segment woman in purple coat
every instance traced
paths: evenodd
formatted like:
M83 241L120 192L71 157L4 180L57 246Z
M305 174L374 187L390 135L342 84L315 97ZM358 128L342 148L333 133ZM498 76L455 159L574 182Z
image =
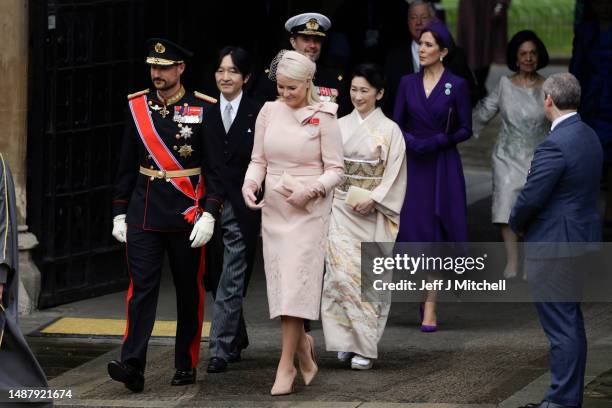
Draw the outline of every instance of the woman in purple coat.
M468 86L465 80L451 73L442 63L452 49L454 44L451 34L442 22L434 21L421 34L419 48L419 59L422 69L418 73L404 76L400 83L396 99L393 118L401 128L406 142L407 160L407 191L401 214L398 242L467 242L467 217L465 184L461 161L456 145L472 136L471 121L471 106ZM435 306L436 292L429 292L426 301L421 307L422 331L431 332L437 329Z

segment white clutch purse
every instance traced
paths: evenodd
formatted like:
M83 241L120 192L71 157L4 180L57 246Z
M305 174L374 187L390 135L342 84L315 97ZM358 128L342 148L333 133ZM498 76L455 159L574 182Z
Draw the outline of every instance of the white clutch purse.
M345 200L346 205L353 207L357 203L366 199L370 198L370 191L356 186L350 186L347 193Z

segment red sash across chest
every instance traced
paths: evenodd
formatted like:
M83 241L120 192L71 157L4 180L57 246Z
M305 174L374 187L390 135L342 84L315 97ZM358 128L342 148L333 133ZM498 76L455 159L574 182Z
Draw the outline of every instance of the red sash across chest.
M129 101L130 110L139 135L145 147L160 170L169 171L183 170L183 168L176 158L162 140L154 126L149 109L148 110L146 94ZM198 201L204 196L204 185L201 174L200 176L197 187L194 187L189 177L175 177L170 179L170 183L178 190L186 196L194 201L194 205L186 209L182 214L187 221L192 224L196 221L202 211Z

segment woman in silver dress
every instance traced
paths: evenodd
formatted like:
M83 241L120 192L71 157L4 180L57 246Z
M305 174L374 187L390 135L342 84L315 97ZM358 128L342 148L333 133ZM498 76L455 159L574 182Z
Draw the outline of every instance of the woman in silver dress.
M545 79L537 71L548 64L549 58L545 46L533 31L523 30L514 35L507 47L507 66L516 73L501 79L495 90L478 104L473 113L473 131L476 136L499 112L502 120L502 124L498 139L492 154L493 184L492 223L501 225L501 232L506 247L507 261L504 273L504 278L514 278L518 273L518 238L508 226L509 217L515 201L525 182L535 148L545 136L550 126L543 109L543 98L542 85Z

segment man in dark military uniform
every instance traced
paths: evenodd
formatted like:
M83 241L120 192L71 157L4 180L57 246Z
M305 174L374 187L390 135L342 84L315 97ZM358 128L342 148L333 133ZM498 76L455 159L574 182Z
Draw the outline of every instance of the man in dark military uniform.
M204 294L202 279L204 272L203 246L211 237L222 206L218 172L203 136L203 122L207 116L207 111L217 100L197 92L189 93L182 86L180 78L185 68L185 59L193 54L168 40L154 38L147 41L149 54L145 62L149 64L154 90L144 90L128 96L129 113L119 161L113 204L114 227L113 236L121 242L127 242L127 258L130 281L127 297L127 324L120 359L108 363L108 372L111 378L124 383L127 388L135 392L143 391L147 346L154 324L164 253L167 252L177 295L177 324L175 350L175 374L171 382L172 386L195 383L203 317Z
M305 13L289 18L285 24L285 28L290 34L289 40L293 49L310 58L316 64L320 56L323 42L327 32L331 26L331 21L324 15L317 13ZM317 63L317 68L313 82L317 87L318 94L322 101L327 101L339 103L338 117L342 116L352 110L348 89L348 83L340 71L331 69ZM254 97L262 102L277 100L278 95L275 82L268 78L269 68L259 77L254 92Z

